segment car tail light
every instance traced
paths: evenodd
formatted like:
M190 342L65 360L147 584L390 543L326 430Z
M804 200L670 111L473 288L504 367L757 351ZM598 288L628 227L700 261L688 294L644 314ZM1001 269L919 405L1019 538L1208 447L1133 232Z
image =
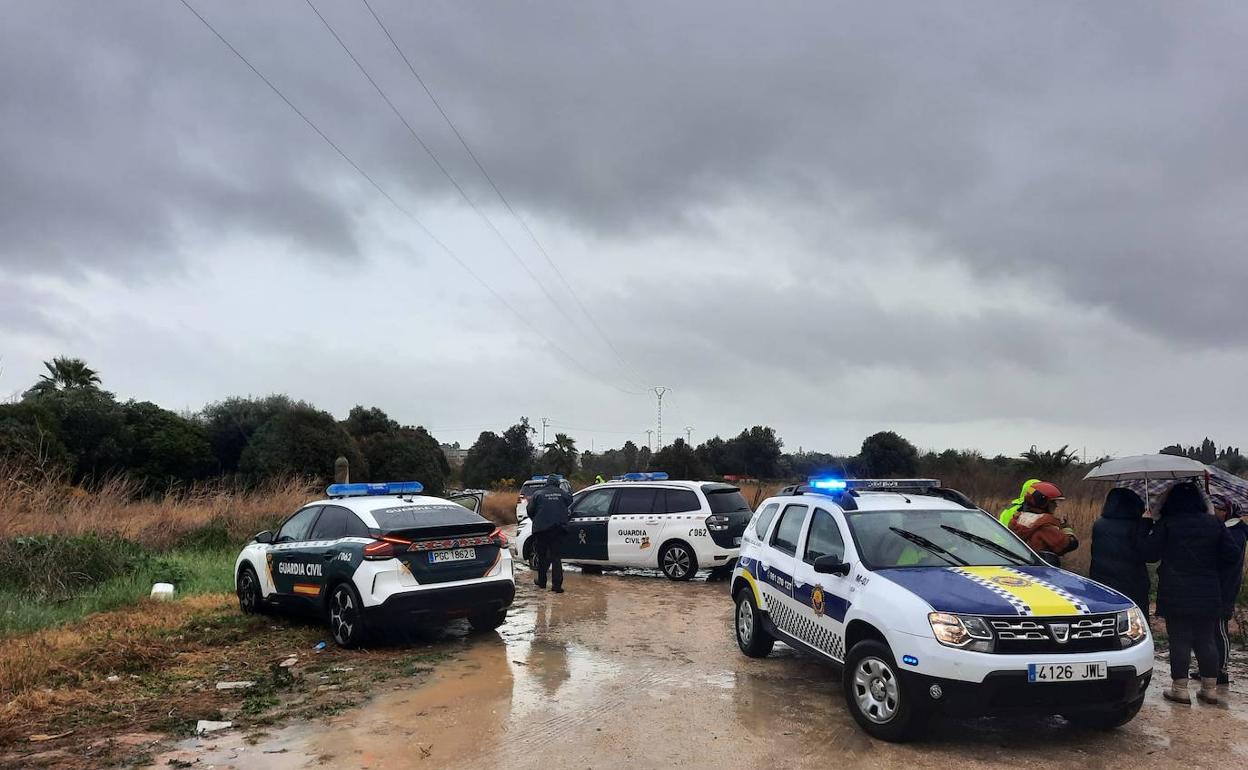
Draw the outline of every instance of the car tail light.
M412 545L412 541L390 536L385 536L365 546L363 550L363 558L367 560L388 560L407 550Z
M708 530L717 531L723 531L728 529L730 525L730 520L728 516L720 514L713 514L707 517L706 524Z
M501 548L506 548L509 544L509 540L507 536L500 527L496 527L494 531L490 534L490 539L494 541Z

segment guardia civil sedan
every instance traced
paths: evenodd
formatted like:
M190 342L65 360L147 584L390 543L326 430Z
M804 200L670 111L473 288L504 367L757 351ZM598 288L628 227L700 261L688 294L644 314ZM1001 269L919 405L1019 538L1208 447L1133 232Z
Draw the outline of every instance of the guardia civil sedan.
M421 495L423 487L418 481L369 484L334 484L327 489L327 498L305 505L286 519L276 532L262 531L241 551L235 566L237 597L244 614L279 609L315 614L327 620L337 645L357 647L379 632L463 617L478 631L491 630L503 624L515 592L511 552L503 531L480 515L481 494L472 493L444 498Z
M1146 619L1130 599L1100 584L1049 565L996 520L959 493L931 480L813 480L765 501L745 532L731 588L736 605L734 628L741 651L751 657L766 657L776 640L842 664L842 689L849 711L862 728L876 737L897 742L912 737L934 711L960 716L1016 710L1062 715L1074 724L1113 729L1133 718L1141 707L1153 667L1153 646Z

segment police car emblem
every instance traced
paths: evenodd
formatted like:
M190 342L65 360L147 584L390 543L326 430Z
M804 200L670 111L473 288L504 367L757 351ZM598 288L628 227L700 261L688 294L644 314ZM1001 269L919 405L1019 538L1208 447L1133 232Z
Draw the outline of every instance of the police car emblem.
M1032 585L1032 581L1020 577L999 575L989 578L995 584L1007 587L1016 588L1026 587Z
M648 536L642 536L639 548L643 550L651 547L650 540Z
M812 610L818 615L823 615L825 606L824 594L821 588L817 586L812 590L811 603Z
M580 544L587 544L587 536L585 530L582 529L578 531L578 538Z

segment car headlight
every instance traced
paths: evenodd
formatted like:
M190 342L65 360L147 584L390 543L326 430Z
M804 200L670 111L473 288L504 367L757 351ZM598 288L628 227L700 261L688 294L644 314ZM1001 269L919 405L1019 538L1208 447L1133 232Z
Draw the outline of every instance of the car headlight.
M934 612L929 614L929 623L937 640L944 645L982 652L990 652L992 647L993 634L984 619L976 616L961 616L948 613Z
M1127 610L1117 614L1117 632L1125 648L1140 643L1147 637L1148 625L1143 613L1136 605Z

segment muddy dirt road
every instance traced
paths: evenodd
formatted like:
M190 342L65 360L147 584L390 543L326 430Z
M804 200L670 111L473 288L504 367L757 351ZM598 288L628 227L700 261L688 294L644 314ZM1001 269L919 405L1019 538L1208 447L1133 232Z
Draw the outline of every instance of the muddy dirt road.
M535 590L528 572L518 571L521 591L508 623L496 634L468 638L461 629L450 631L441 643L454 655L424 686L390 691L325 722L297 724L273 731L251 746L239 734L185 742L176 752L157 757L152 767L169 767L170 759L219 768L374 768L442 767L575 768L745 767L825 768L832 762L868 767L955 765L962 768L1025 766L1039 768L1233 767L1248 764L1248 688L1242 673L1229 707L1174 707L1162 700L1156 679L1140 717L1113 734L1072 730L1061 719L942 721L922 744L899 746L872 741L859 730L843 707L834 668L780 645L768 660L751 660L738 653L730 628L731 606L724 583L673 584L654 576L625 574L585 575L570 571L563 596Z

